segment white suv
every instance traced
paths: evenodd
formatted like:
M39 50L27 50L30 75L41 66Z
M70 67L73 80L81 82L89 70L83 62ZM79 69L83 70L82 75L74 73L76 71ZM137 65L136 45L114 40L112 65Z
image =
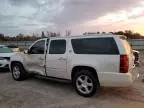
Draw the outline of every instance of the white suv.
M28 74L32 73L42 75L48 77L64 79L71 80L74 87L79 94L86 97L91 96L95 93L100 86L121 87L130 86L133 82L139 75L133 70L134 66L134 58L132 50L127 41L120 36L101 34L96 34L98 35L86 36L64 37L53 37L41 39L32 44L28 50L28 52L24 54L16 54L11 57L10 67L12 74L13 78L18 81L23 80L27 77Z

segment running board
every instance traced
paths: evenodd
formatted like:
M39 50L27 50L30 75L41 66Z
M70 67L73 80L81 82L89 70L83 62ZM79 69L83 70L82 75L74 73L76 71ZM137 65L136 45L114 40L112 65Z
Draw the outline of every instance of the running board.
M68 79L58 78L49 76L45 76L36 74L35 77L38 78L46 80L58 81L62 82L66 82L71 83L72 81Z

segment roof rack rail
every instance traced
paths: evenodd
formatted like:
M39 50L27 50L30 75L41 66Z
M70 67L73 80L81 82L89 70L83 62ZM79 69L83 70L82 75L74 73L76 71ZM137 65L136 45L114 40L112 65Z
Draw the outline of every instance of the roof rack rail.
M104 32L100 33L101 32L86 32L82 35L103 35L101 34L108 35L112 35L112 33L108 33Z

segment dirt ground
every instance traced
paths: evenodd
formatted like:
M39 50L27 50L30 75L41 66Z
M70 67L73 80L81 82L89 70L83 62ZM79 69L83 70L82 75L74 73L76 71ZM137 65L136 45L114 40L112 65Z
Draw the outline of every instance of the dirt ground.
M13 80L11 76L11 73L7 72L0 72L0 108L144 108L144 82L142 82L142 76L144 76L144 52L141 52L141 62L140 66L135 69L140 73L141 77L133 84L133 86L126 88L101 88L99 93L98 93L94 96L90 98L85 98L78 95L76 93L70 83L63 82L59 82L55 81L37 78L31 78L27 80L19 82Z

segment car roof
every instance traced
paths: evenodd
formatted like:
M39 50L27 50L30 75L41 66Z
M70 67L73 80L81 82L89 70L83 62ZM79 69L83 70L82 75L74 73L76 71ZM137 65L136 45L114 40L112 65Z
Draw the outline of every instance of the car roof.
M18 48L18 46L14 44L9 44L11 45L7 45L7 47L12 48Z
M7 45L0 45L2 47Z
M5 45L0 45L0 48L9 48Z
M0 45L0 48L7 47L6 45Z

